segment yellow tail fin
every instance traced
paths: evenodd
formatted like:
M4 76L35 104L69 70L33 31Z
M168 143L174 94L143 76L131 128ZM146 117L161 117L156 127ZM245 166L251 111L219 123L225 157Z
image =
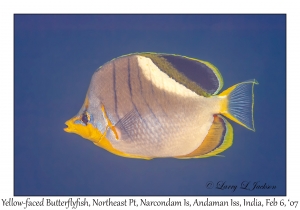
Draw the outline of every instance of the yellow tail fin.
M221 114L232 120L237 123L251 130L255 131L254 124L253 112L254 104L254 84L258 84L258 83L255 79L253 80L249 80L235 85L222 92L219 96L226 96L223 101L222 99L221 110Z

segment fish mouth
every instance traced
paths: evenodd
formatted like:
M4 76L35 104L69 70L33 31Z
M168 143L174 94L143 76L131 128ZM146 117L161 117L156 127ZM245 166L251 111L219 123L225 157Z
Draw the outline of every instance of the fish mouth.
M75 123L78 118L79 117L74 117L65 122L66 128L64 128L64 131L68 133L73 133L78 135L86 139L90 139L89 138L91 134L89 129L88 127L90 126L84 126L80 124Z
M68 127L67 127L63 129L65 130L63 131L70 133L71 131L72 130Z
M65 125L68 127L64 128L65 133L66 132L71 133L75 132L73 131L77 129L73 128L75 127L71 125L73 125L73 121L71 120L69 120L65 122Z
M67 123L68 122L64 123L68 126L66 128L64 128L64 131L70 133L71 131L70 126L69 128Z

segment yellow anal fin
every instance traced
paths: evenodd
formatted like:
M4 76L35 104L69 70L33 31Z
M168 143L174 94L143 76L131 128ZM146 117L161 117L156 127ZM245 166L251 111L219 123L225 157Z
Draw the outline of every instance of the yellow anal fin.
M106 137L104 133L98 141L94 141L94 144L112 153L113 154L123 157L132 158L141 159L150 160L153 158L149 157L146 157L130 154L125 153L114 148L107 138Z
M227 149L232 145L233 137L233 130L231 126L226 119L219 115L215 115L214 118L213 122L209 131L207 135L200 146L192 152L186 155L175 157L180 159L199 158L204 158L208 157L215 156L220 153Z
M105 137L101 139L102 140L98 142L94 142L94 144L110 152L111 153L122 157L131 158L139 159L150 160L153 158L151 157L145 157L137 155L132 154L128 154L118 150L114 148L106 137Z
M118 140L119 138L116 128L111 122L108 117L106 113L106 111L104 106L102 103L101 108L101 109L103 113L103 115L107 123L107 127L111 129L111 130L114 134L116 139Z

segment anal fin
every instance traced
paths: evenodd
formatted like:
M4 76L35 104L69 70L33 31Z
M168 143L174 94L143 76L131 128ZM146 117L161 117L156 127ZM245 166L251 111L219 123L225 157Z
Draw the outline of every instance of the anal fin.
M132 154L128 154L124 152L118 150L114 148L106 137L105 137L99 142L94 142L95 145L100 147L108 151L109 151L109 152L122 157L130 158L141 159L150 160L153 158L151 157L141 156Z
M192 152L186 155L182 156L174 157L177 158L181 159L198 158L204 158L214 156L224 151L229 148L232 144L233 140L233 131L232 127L228 121L220 115L215 115L214 118L213 122L210 129L209 130L207 135L199 147L197 148Z

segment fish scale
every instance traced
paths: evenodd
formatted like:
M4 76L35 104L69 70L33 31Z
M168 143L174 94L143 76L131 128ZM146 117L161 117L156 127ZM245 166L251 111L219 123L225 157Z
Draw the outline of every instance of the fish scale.
M132 80L132 92L136 92L132 102L139 105L138 109L143 119L144 117L144 112L151 116L147 117L152 120L145 120L145 125L136 129L140 135L135 135L136 139L145 144L147 148L153 152L145 154L151 156L158 154L153 154L154 150L159 153L160 151L159 145L170 145L170 141L173 146L178 147L176 143L176 137L182 139L181 135L176 134L176 131L185 130L182 126L183 123L178 119L169 118L169 122L164 124L167 124L173 125L172 127L167 128L163 126L156 126L154 118L159 122L161 118L157 118L153 116L154 112L149 113L151 108L148 102L147 104L145 98L143 95L146 91L143 92L143 88L151 86L151 82L140 76L141 72L142 73L137 63L134 63L134 57L130 59L131 61L131 69L130 69ZM140 150L146 152L141 148L135 147L131 147L129 152L136 153ZM123 149L122 142L116 142L112 144L116 146L115 147ZM126 62L127 58L122 59L118 60L118 65L123 66L127 66L124 64L121 62ZM152 141L156 141L158 142L154 145L149 141L142 142L145 139L152 139ZM154 132L146 132L151 130L154 126L159 128ZM119 68L117 74L120 72L121 75L123 73L122 68ZM174 125L174 121L180 122L180 125L176 127L176 124ZM173 103L173 107L175 107L175 112L180 105L174 106L175 104ZM168 133L173 133L168 139L166 137ZM175 97L169 94L170 100ZM147 95L150 102L151 95ZM172 101L176 102L179 100L174 100ZM174 109L169 111L174 112ZM125 107L123 103L121 106ZM166 156L171 154L165 154ZM122 92L127 92L123 90ZM116 63L116 61L113 62Z
M239 83L216 95L223 85L223 79L217 68L209 62L178 55L151 53L134 53L116 58L100 67L93 75L84 104L77 115L66 122L67 127L65 131L78 134L99 146L117 155L134 158L149 159L160 157L193 158L209 157L217 155L230 147L233 140L233 130L230 124L222 115L236 122L249 129L254 131L253 108L253 90L254 84L259 84L254 80ZM189 69L200 75L200 84L188 78L181 72ZM85 119L91 119L87 123Z

